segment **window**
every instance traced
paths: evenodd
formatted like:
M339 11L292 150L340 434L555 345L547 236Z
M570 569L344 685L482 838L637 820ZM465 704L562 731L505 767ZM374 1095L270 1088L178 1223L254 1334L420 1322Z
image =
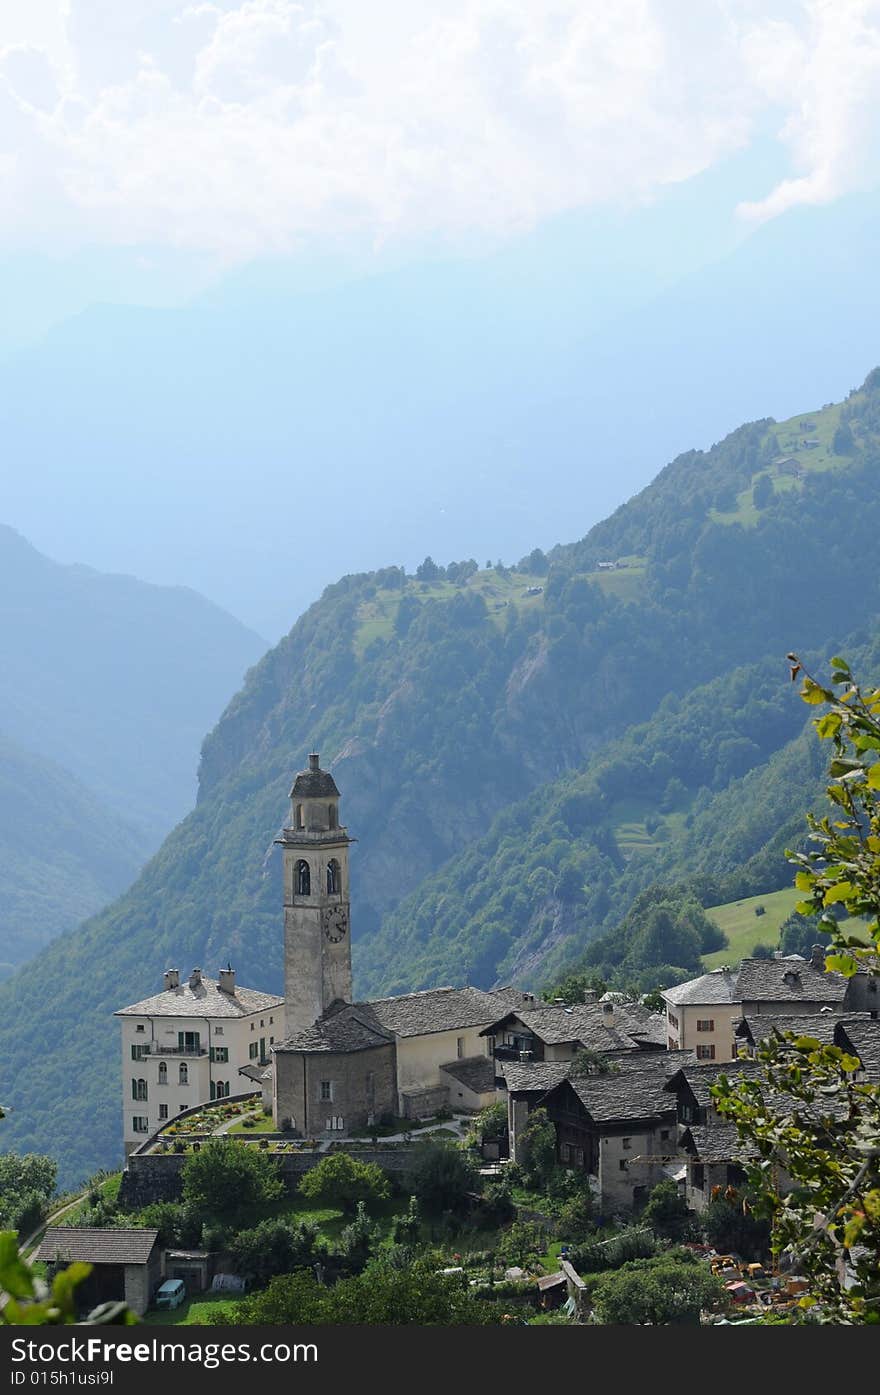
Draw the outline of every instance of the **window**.
M670 1136L670 1129L662 1129L660 1132L660 1136L661 1140L668 1140Z
M274 1017L270 1014L269 1021L270 1025L274 1023Z
M141 1134L146 1134L149 1130L148 1118L144 1116L133 1116L132 1124L133 1132Z
M667 1020L671 1026L677 1029L679 1025L679 1021L677 1017L671 1011L667 1010Z
M199 1053L201 1049L200 1044L200 1033L189 1031L178 1031L178 1050L182 1051Z
M698 1060L715 1060L715 1045L698 1044L696 1048L696 1055Z
M270 1045L274 1043L274 1036L270 1036L269 1040L270 1044Z
M622 1140L622 1146L623 1150L631 1150L632 1141L630 1137L623 1137Z
M181 1104L178 1106L179 1112L183 1112L188 1106L185 1104Z
M302 803L296 806L295 819L295 827L300 830L304 829L303 809Z
M333 1094L332 1081L320 1081L320 1097L321 1101L333 1101Z
M159 1104L159 1120L167 1120L169 1116L169 1108L167 1103Z
M141 1078L137 1079L133 1078L131 1082L132 1088L132 1098L137 1101L146 1101L148 1097L147 1092L147 1081Z
M264 1026L264 1019L260 1019L260 1027L263 1028Z
M220 1099L228 1097L230 1093L230 1086L228 1081L216 1081L216 1098Z
M163 1061L159 1063L158 1070L158 1083L161 1085L167 1085L167 1064Z
M333 1116L325 1121L325 1127L327 1131L342 1131L344 1128L344 1119L339 1116Z
M224 1035L224 1030L222 1026L215 1026L213 1030L215 1035Z
M624 1159L619 1159L619 1171L626 1171L628 1166L628 1161Z
M224 1046L222 1047L211 1047L211 1060L216 1063L227 1063L229 1058L229 1049Z
M258 1043L255 1041L249 1044L249 1058L252 1060L256 1060L259 1053L259 1048Z
M715 1027L714 1019L697 1020L697 1031L706 1032L713 1032Z
M338 894L341 889L341 878L339 862L335 859L331 859L328 864L326 881L327 883L327 893L331 895Z
M255 1023L252 1021L250 1025L250 1030L254 1032L255 1027Z
M465 1041L464 1037L457 1037L457 1055L458 1059L462 1059L464 1057Z
M328 808L328 825L330 829L335 829L337 826L337 811L334 804L330 804Z
M303 896L310 896L310 870L308 862L301 858L295 865L294 874L294 891L296 895Z
M149 1048L147 1044L131 1044L131 1059L135 1061L143 1060L149 1054Z
M142 1024L138 1024L136 1027L136 1032L141 1033L145 1031L145 1026Z
M188 1067L186 1063L182 1062L179 1066L179 1085L188 1085Z

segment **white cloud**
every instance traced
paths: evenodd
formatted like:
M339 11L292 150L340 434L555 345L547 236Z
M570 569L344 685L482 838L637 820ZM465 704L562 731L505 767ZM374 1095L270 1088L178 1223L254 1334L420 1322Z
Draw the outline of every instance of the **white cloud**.
M876 0L815 0L804 7L800 29L790 21L758 25L747 38L745 49L757 85L786 115L779 134L790 150L796 174L780 182L765 198L740 205L742 216L758 220L774 217L799 204L824 204L843 194L872 187L880 180L880 3Z
M444 0L323 0L72 0L42 1L34 33L0 30L0 237L8 243L152 242L236 258L334 238L376 241L438 235L457 240L505 232L577 206L648 199L663 185L689 178L748 142L759 118L778 110L781 139L792 149L793 177L745 212L766 217L796 202L828 198L876 178L876 142L880 0L798 3L792 0Z

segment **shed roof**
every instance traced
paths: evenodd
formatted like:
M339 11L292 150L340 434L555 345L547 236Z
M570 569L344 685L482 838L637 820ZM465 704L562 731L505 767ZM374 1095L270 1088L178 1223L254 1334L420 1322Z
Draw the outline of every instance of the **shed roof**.
M158 1238L158 1228L75 1227L49 1226L34 1256L35 1260L52 1261L59 1257L66 1261L80 1261L95 1264L147 1264Z
M496 1068L493 1060L485 1055L458 1059L441 1065L439 1069L479 1095L494 1089Z

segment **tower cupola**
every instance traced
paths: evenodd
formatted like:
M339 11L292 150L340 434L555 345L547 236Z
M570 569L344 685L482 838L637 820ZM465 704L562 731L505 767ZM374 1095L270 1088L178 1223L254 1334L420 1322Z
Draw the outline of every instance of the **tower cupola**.
M319 753L312 753L309 757L309 766L297 774L290 792L291 808L289 828L295 831L325 832L339 828L339 791L331 774L321 769Z

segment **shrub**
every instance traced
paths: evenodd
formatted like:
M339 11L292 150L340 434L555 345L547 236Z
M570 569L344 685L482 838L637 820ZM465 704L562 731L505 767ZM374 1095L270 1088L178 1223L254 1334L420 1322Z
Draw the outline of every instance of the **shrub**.
M390 1188L387 1176L377 1164L363 1162L344 1151L326 1156L302 1178L298 1188L304 1197L319 1204L338 1205L342 1210L351 1212L362 1203L372 1206L389 1198Z
M183 1168L183 1198L188 1205L209 1216L219 1216L232 1220L253 1205L271 1202L281 1196L283 1187L276 1162L267 1154L230 1139L217 1138L208 1140L200 1150L189 1157Z

